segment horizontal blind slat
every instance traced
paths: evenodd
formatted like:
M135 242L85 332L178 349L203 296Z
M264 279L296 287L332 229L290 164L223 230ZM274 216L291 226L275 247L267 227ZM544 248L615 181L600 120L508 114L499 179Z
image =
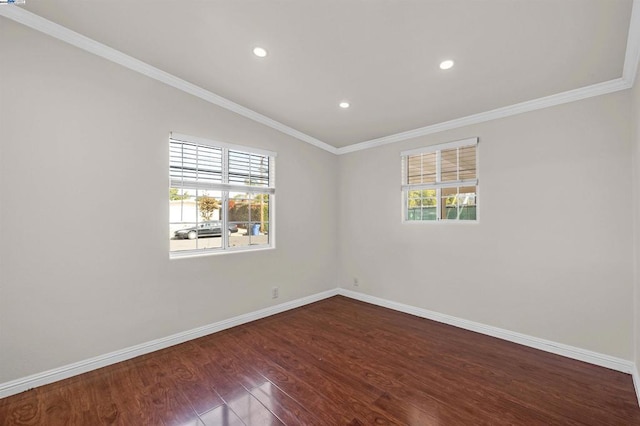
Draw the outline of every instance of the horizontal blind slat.
M170 186L173 188L198 190L225 191L245 193L256 193L275 194L275 188L263 186L252 186L233 184L229 183L229 184L213 182L204 182L200 181L196 182L188 181L184 181L177 179L170 179Z
M458 187L473 186L477 186L479 180L475 179L469 179L467 180L459 180L428 184L429 183L417 184L406 184L401 186L402 191L410 191L415 190L447 188Z

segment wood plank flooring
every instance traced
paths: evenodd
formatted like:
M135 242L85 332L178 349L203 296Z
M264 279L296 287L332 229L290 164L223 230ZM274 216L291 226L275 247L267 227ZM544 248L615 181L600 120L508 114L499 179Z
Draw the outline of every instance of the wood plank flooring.
M640 425L640 413L630 375L610 370L342 297L336 296L313 304L0 400L0 424L15 425L282 425Z

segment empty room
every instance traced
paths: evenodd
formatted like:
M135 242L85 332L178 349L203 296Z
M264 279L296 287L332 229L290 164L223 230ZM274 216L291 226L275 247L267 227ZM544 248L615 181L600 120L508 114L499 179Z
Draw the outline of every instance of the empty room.
M0 0L0 425L640 425L640 0L172 0Z

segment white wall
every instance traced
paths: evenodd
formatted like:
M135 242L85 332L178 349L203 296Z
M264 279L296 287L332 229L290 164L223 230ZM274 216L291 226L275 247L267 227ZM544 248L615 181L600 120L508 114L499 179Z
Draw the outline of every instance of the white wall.
M626 359L633 359L633 321L632 196L640 194L639 172L632 183L630 130L632 97L634 105L633 124L639 126L640 89L613 94L337 157L0 17L0 383L197 327L274 304L269 288L280 286L280 303L340 286L352 289L353 277L360 278L357 291ZM169 261L167 236L168 134L173 131L277 151L277 250ZM474 136L480 137L480 224L401 224L400 150ZM637 132L633 140L638 164L640 139ZM639 365L640 341L636 336L635 362ZM137 204L137 210L123 209L122 205ZM638 283L636 278L636 304L640 306ZM640 329L636 307L636 331Z
M75 48L0 17L0 383L159 338L272 305L335 288L337 157ZM172 131L277 151L277 249L268 251L186 259L168 260L168 135ZM271 300L271 286L280 286L280 299ZM123 209L122 205L136 205L137 209Z
M635 306L634 313L634 332L635 354L634 362L637 370L640 370L640 69L639 69L632 92L632 119L633 171L634 214L634 253L633 251L634 273ZM640 402L640 388L636 389ZM640 376L635 378L640 381Z
M632 337L633 311L631 210L632 206L630 124L630 92L625 91L358 152L340 156L340 286L390 300L626 359L632 359ZM401 224L401 150L479 136L479 224ZM353 277L359 278L359 288L353 286Z

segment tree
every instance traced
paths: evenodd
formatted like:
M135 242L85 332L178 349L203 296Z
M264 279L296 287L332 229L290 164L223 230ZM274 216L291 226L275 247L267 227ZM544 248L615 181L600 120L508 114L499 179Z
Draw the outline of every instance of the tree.
M414 190L409 192L409 208L414 208L422 206L427 207L434 207L437 205L436 194L436 189L426 189L424 190Z
M169 195L170 201L183 200L189 198L189 194L185 191L182 195L178 193L178 188L169 188Z
M202 196L198 198L198 207L201 215L204 221L210 221L215 211L220 208L220 202L216 198L208 196Z

